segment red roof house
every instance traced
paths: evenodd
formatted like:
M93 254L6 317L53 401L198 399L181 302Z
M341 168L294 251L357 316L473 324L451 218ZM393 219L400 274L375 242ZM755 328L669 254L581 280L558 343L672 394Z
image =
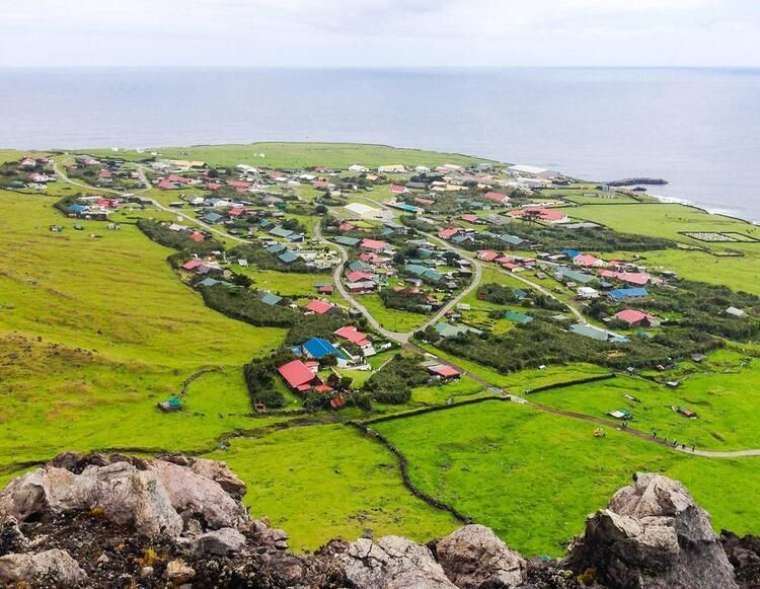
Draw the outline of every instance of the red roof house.
M244 181L236 180L228 180L227 185L236 190L241 191L247 191L250 187L250 183Z
M531 207L529 208L521 209L513 211L509 214L515 217L523 217L527 215L536 215L541 220L554 223L565 220L567 216L564 212L558 209L552 209Z
M191 259L182 265L183 270L192 271L203 265L202 261L198 259Z
M455 236L461 230L457 228L443 228L438 230L438 236L442 239L448 240Z
M500 254L493 250L480 250L477 255L478 259L482 261L490 262L494 260L500 256Z
M344 222L339 225L338 230L343 233L346 232L351 231L356 228L353 224L346 222Z
M460 377L461 375L460 371L449 365L443 364L438 364L427 367L427 369L431 374L439 376L445 379L456 378Z
M311 311L318 315L322 315L326 313L331 310L334 306L332 303L325 301L317 299L312 299L305 307L306 311Z
M409 190L404 186L396 184L392 184L390 189L393 194L402 194L407 192Z
M414 200L415 203L422 206L428 206L433 205L435 201L433 200L421 197L416 197Z
M356 283L354 282L359 282L374 279L373 275L367 272L359 271L350 271L346 276L349 282Z
M380 240L368 239L363 239L360 244L360 248L377 252L381 252L385 250L388 246L386 242Z
M195 242L201 242L205 240L205 236L201 233L197 231L195 231L190 235L190 239L194 241Z
M598 267L604 265L604 261L592 255L588 254L582 254L573 258L573 264L584 267Z
M369 342L368 335L358 330L353 326L345 326L335 331L334 334L338 337L346 340L358 346L366 346Z
M484 197L485 199L498 204L505 204L509 202L510 198L505 194L499 192L491 191L485 194Z
M294 360L279 367L278 372L286 382L290 388L302 392L308 391L311 387L312 383L316 380L316 376L309 367L300 360Z
M460 217L465 221L471 223L477 223L481 220L480 219L477 215L473 214L464 214Z
M641 311L630 309L626 309L619 312L615 315L615 318L625 323L630 327L637 327L642 326L647 327L652 325L656 320L653 316Z

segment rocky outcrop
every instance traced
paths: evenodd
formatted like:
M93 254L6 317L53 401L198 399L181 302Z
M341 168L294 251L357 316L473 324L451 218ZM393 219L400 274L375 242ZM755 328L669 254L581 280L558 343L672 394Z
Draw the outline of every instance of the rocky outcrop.
M571 548L566 564L576 571L593 571L604 584L625 589L737 589L733 569L711 526L709 515L696 505L689 493L680 483L659 475L637 474L633 484L618 491L610 501L608 508L595 513L588 519L585 533Z
M289 552L287 534L262 520L252 519L240 502L246 487L224 464L178 456L142 459L125 456L64 454L48 464L11 482L0 494L0 586L102 588L224 587L274 589L659 589L736 589L733 564L744 589L756 587L760 568L760 540L724 534L718 543L707 516L679 483L656 475L637 475L634 484L619 491L606 508L589 517L584 535L574 542L566 561L525 560L485 526L467 525L426 546L399 536L331 542L314 554L295 555Z
M493 589L516 587L526 580L527 563L519 554L509 548L491 529L481 525L466 525L436 543L435 548L438 560L449 579L462 589L477 589L484 585Z

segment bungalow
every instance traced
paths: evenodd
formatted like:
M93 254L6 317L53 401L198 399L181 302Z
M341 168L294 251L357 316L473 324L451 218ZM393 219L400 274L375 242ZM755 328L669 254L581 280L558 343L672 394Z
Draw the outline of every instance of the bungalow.
M616 319L625 323L630 327L649 327L656 324L656 317L638 310L626 309L615 314Z
M207 223L214 224L218 223L223 220L223 216L215 212L209 212L201 217L201 220Z
M199 243L205 240L205 236L204 234L197 231L195 231L190 234L189 238L193 241L197 243Z
M191 259L183 264L181 268L187 271L193 271L203 265L203 262L199 259Z
M344 236L338 236L334 238L335 243L349 247L354 247L360 243L360 239L352 237Z
M369 172L369 168L365 166L357 164L352 164L354 165L349 166L348 170L351 172L356 173L365 173Z
M583 272L572 270L566 267L559 267L555 273L555 278L560 281L565 282L572 282L582 284L587 284L595 280L595 276Z
M408 192L408 190L405 186L397 184L391 184L390 191L394 194L403 194L407 192Z
M466 222L476 224L481 222L481 220L477 215L473 214L463 214L460 218Z
M338 356L339 352L335 346L327 340L319 337L315 337L308 340L301 345L303 352L308 358L311 358L317 360L330 356Z
M499 192L491 191L484 194L483 198L496 204L501 205L507 205L511 199L505 194Z
M525 240L517 236L508 234L497 235L497 239L509 245L514 246L519 246L524 243Z
M348 222L344 222L339 225L338 230L339 232L344 233L351 231L352 231L357 228L352 224Z
M367 334L364 333L358 330L353 326L344 326L334 332L336 336L349 342L361 348L362 353L365 357L374 355L376 352Z
M558 223L566 221L568 217L564 212L558 209L538 208L531 207L512 211L509 214L514 217L526 217L534 218L551 223Z
M652 277L646 272L616 272L607 270L603 270L600 275L605 278L613 278L631 284L638 286L644 286L648 284Z
M379 166L377 170L382 174L402 174L406 172L406 169L404 165L397 164L395 165L387 165Z
M444 380L453 380L461 377L462 373L452 366L445 364L434 364L426 367L427 371L434 376L439 377Z
M317 291L319 294L323 294L330 295L334 293L334 286L330 284L320 284L316 286Z
M285 245L280 243L274 243L264 248L267 252L273 255L276 255L283 252L287 249Z
M377 240L371 239L363 239L360 244L360 248L366 251L372 251L378 253L386 252L389 248L388 244L384 241Z
M283 365L278 368L279 373L290 388L296 391L304 393L308 391L314 386L321 383L315 373L302 361L297 359Z
M346 284L346 288L352 293L356 294L360 294L372 292L377 288L377 284L374 281L370 281L352 282Z
M270 229L268 233L277 237L287 239L291 237L294 233L294 231L289 230L279 226Z
M587 267L601 267L605 265L604 261L592 255L588 254L581 254L573 258L573 262L576 266Z
M586 337L600 341L603 341L615 343L624 343L628 341L628 338L624 336L620 336L606 330L587 324L576 323L570 326L570 332Z
M510 322L522 325L526 325L533 321L533 317L524 313L519 312L515 311L508 311L504 314L504 318L510 321Z
M280 296L273 293L267 293L269 292L261 294L260 301L266 305L273 306L277 305L283 301L283 297Z
M435 331L441 336L445 338L454 337L468 333L473 333L478 334L483 333L479 330L465 325L455 325L444 322L439 322L434 327Z
M500 256L500 253L493 250L482 250L477 253L477 258L482 261L489 262L493 261Z
M598 299L600 295L599 291L593 288L589 287L579 287L576 292L576 298L583 300L593 300Z
M434 204L435 201L431 199L420 197L416 197L414 200L415 203L421 206L426 207Z
M309 303L305 305L304 310L312 312L318 315L322 315L330 311L335 306L332 303L318 299L312 299Z
M278 259L285 264L289 264L293 263L299 259L300 257L298 254L290 250L286 250L278 256Z
M636 299L640 299L648 297L648 292L646 288L636 287L631 288L613 289L608 293L608 297L614 301L620 301L633 298Z
M348 265L349 271L357 271L368 272L372 270L372 266L368 264L362 260L352 260Z
M370 281L374 279L373 274L367 272L359 271L351 271L346 274L346 277L349 282L353 282Z
M458 228L442 228L438 230L438 237L445 240L449 240L459 233L461 230Z

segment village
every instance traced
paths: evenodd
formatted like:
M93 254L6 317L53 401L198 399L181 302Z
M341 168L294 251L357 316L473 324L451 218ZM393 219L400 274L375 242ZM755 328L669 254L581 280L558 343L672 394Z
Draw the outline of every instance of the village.
M467 371L431 353L429 345L507 372L525 367L544 368L552 362L575 359L574 346L599 363L621 371L664 370L682 357L700 358L714 346L686 328L697 307L683 301L694 285L684 284L673 271L647 269L634 252L664 247L664 241L613 233L601 225L575 218L562 189L587 191L603 199L635 194L609 185L580 185L577 181L535 166L494 164L422 166L384 165L372 169L357 162L347 168L271 169L242 164L213 168L202 161L149 158L139 164L119 158L80 154L59 168L53 160L28 158L4 164L0 180L7 188L40 191L59 180L57 169L82 190L59 201L58 209L81 222L105 222L110 230L134 222L150 238L178 252L168 258L179 279L198 292L209 307L245 322L289 328L289 336L276 355L278 362L263 361L266 386L277 388L278 394L262 393L260 383L248 384L255 410L261 412L279 409L295 398L313 406L339 409L349 402L408 402L407 389L424 384L442 385L457 380ZM715 336L737 335L757 312L751 300L737 296L723 307L711 306ZM257 285L257 271L292 276L296 282L313 275L311 293ZM557 357L523 349L531 336L540 350L541 338L560 339L570 349ZM610 409L609 416L626 422L635 417L629 410ZM398 355L414 358L415 376L407 375L408 363L389 361ZM388 380L403 393L385 396L379 383ZM656 340L678 332L679 344L664 346ZM160 405L166 410L181 409L181 399L171 398ZM679 406L679 413L694 418L697 413ZM625 249L625 260L607 255ZM575 337L591 342L587 345L573 344ZM484 345L501 358L491 358Z

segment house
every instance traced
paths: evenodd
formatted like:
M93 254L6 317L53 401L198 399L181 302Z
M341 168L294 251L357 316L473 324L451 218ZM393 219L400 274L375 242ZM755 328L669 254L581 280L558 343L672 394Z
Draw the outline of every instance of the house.
M202 261L198 259L193 259L186 262L181 266L184 270L188 271L192 271L198 268L203 265Z
M520 237L508 234L497 235L497 239L509 245L514 246L519 246L524 243L524 240Z
M284 252L278 255L278 259L282 262L286 264L290 264L298 260L300 256L294 252L289 250L285 250Z
M218 223L223 220L223 216L215 212L209 212L201 217L201 220L205 222L210 224L214 224Z
M398 164L394 165L384 165L377 168L378 172L382 174L402 174L406 172L405 166Z
M587 284L595 280L595 276L590 274L574 270L564 267L559 267L555 273L555 278L560 281L567 282L572 282L582 284Z
M511 211L509 214L514 217L518 217L522 218L526 217L533 218L551 223L558 223L566 221L568 217L562 210L545 208L528 207L527 208Z
M433 327L439 335L445 338L454 337L468 333L473 333L478 334L483 333L479 330L465 325L455 325L444 322L439 322Z
M344 236L338 236L334 238L334 242L341 245L349 247L355 247L360 241L360 239L352 237Z
M461 377L461 372L452 366L445 364L434 364L432 365L426 366L427 371L431 374L439 377L444 380L452 380Z
M374 278L373 274L367 272L359 271L351 271L346 274L347 280L352 283L364 281L370 281Z
M599 273L604 278L612 278L637 286L644 286L648 284L652 277L647 273L643 272L619 272L608 270L604 270Z
M431 199L420 197L414 197L414 202L419 205L424 207L428 206L433 205L435 201Z
M263 293L259 300L266 305L273 306L278 305L284 298L273 293Z
M613 289L608 294L609 298L614 301L620 301L633 298L634 299L639 299L648 297L648 292L646 288L640 287L633 287L631 288Z
M638 310L626 309L615 314L615 318L620 321L626 323L630 327L648 327L656 324L656 317Z
M409 192L408 191L407 187L402 185L396 184L391 184L390 190L392 194L403 194L407 192Z
M339 353L337 348L330 342L322 338L314 337L305 342L301 345L304 354L309 358L317 360L330 356L338 356Z
M354 165L349 166L348 170L351 172L360 174L369 172L369 168L365 166L357 164L352 164Z
M326 313L331 310L334 306L332 303L318 299L314 299L304 306L305 310L312 312L318 315L322 315Z
M593 300L598 299L600 295L599 291L593 288L584 286L578 288L576 292L577 298L581 300Z
M477 224L481 222L480 218L477 215L473 214L463 214L460 218L468 223Z
M484 194L483 198L496 204L501 205L507 205L511 199L505 194L499 192L491 191Z
M294 233L293 231L278 226L273 228L269 230L269 234L273 235L273 236L282 238L287 239L291 237Z
M334 293L334 286L330 284L319 284L321 285L316 285L317 291L319 294L323 294L330 295Z
M294 360L278 367L278 371L289 387L293 390L304 393L310 390L314 386L321 383L314 372L301 360Z
M334 334L338 337L347 341L361 348L362 352L365 357L373 355L376 353L374 348L367 334L360 331L353 326L345 326L335 331Z
M384 241L377 240L371 239L363 239L360 244L360 248L366 251L372 251L378 253L385 252L388 248L388 244Z
M570 332L586 337L600 341L603 341L615 343L624 343L628 341L628 338L624 336L620 336L606 330L587 324L576 323L570 326Z
M438 230L438 237L445 240L449 240L459 233L461 230L457 228L442 228Z
M576 266L587 267L601 267L605 265L604 261L592 255L588 254L580 254L573 258L573 262Z
M478 259L482 261L489 262L493 261L501 255L493 250L480 250L477 255Z
M504 318L510 321L510 322L522 325L525 325L533 321L533 317L521 312L513 311L509 311L504 314Z
M373 292L377 288L377 284L373 281L350 282L346 284L346 287L351 293L358 294Z

